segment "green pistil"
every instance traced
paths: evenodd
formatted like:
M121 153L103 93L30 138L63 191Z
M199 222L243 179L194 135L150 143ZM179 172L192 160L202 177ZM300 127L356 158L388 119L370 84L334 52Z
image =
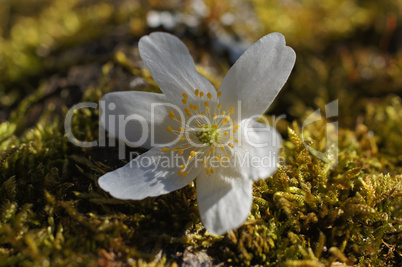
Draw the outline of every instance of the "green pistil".
M200 142L211 145L217 142L219 135L219 133L216 125L212 125L209 124L202 126L201 130L196 133L196 135L198 138Z

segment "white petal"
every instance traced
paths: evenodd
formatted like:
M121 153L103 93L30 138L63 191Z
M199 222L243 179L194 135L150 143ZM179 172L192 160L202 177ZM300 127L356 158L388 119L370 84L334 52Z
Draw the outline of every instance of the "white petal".
M146 92L114 92L106 94L102 99L101 106L101 124L112 136L117 137L129 145L134 146L139 146L149 148L159 144L168 143L176 139L176 135L166 130L169 125L176 126L168 116L170 110L175 110L173 106L163 94L158 94ZM152 135L154 140L151 139Z
M207 175L203 170L198 176L196 182L197 198L201 219L206 229L211 232L219 235L224 233L229 230L236 229L245 222L251 209L252 197L252 182L251 180L234 177L225 176L223 172L215 173L212 175Z
M124 166L112 172L106 174L99 178L98 183L101 188L109 193L114 197L120 199L140 200L149 197L157 196L168 193L181 188L185 186L191 182L199 172L199 168L192 168L186 177L176 175L180 167L176 163L174 157L169 153L162 152L160 148L154 148L139 156Z
M273 101L287 80L294 65L296 57L295 53L292 48L285 45L285 39L281 33L272 33L263 37L254 44L237 60L228 73L221 85L222 96L220 100L224 108L237 107L238 101L241 101L241 111L242 119L255 115L263 114Z
M246 177L255 181L259 179L264 179L275 173L279 159L279 154L281 147L281 141L282 139L279 133L273 128L252 119L246 119L241 122L239 134L239 142L235 147L236 163L239 168L244 172Z
M176 37L168 33L156 32L146 36L142 37L139 42L139 51L142 59L150 71L153 78L167 97L174 103L181 105L182 94L186 93L191 101L195 99L194 91L197 89L204 92L204 94L210 93L215 97L216 91L212 84L204 77L196 71L193 60L186 46Z

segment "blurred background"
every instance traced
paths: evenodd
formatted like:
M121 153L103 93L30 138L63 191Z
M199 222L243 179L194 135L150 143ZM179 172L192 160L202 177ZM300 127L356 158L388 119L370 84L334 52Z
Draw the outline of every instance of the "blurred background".
M82 96L89 87L99 85L102 77L102 67L109 63L111 70L108 82L112 82L110 90L133 90L145 85L140 77L143 66L138 56L137 43L140 37L153 31L165 31L173 33L184 41L205 75L219 83L231 65L247 47L264 35L273 32L280 32L285 35L288 45L294 48L297 54L296 66L287 84L270 111L274 114L286 114L289 120L303 117L309 108L316 109L333 100L340 99L340 126L355 128L361 114L369 114L363 123L375 131L379 122L385 123L391 109L401 116L402 72L402 28L401 24L402 4L399 0L378 1L374 0L330 0L326 1L312 0L248 0L220 1L198 0L187 1L79 0L1 0L0 11L0 121L9 121L12 112L24 98L34 93L40 87L46 87L41 106L34 109L27 119L28 126L33 124L43 109L53 109L64 105L68 107L82 100Z
M401 260L401 204L392 197L400 193L402 161L402 0L221 0L0 0L0 265L47 266L52 260L61 266L116 266L114 261L129 265L155 259L163 263L162 255L173 261L184 262L186 248L206 251L217 262L244 264L266 264L268 260L276 263L293 258L311 259L312 250L327 263L345 258L341 250L354 262L368 266L373 259L388 266ZM249 46L263 36L272 32L281 32L297 55L296 65L287 83L267 113L287 116L277 126L283 137L287 163L272 179L255 185L251 223L223 237L213 237L205 234L199 219L193 187L189 186L167 196L131 203L114 200L96 186L99 175L125 164L117 159L117 149L84 149L75 147L64 137L64 116L69 108L82 101L98 102L106 92L130 90L160 91L139 57L138 39L153 31L166 31L178 36L190 50L199 71L218 87L230 67ZM297 128L309 114L335 100L339 100L340 152L340 165L328 166L300 150ZM72 123L75 136L80 140L96 140L98 133L98 110L83 109L76 112ZM324 124L318 124L309 131L311 139L320 145ZM319 205L301 204L299 192L303 196L319 195ZM381 215L381 221L365 219L376 212ZM274 201L276 192L285 191L279 204ZM299 217L288 222L282 210ZM331 245L341 249L327 252ZM318 261L314 263L306 266L321 266ZM330 179L325 185L322 177ZM308 185L303 184L304 174Z

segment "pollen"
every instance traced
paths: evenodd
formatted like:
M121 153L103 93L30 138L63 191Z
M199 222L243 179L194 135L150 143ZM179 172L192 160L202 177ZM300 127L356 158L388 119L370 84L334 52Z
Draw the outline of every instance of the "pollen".
M220 96L221 98L222 93L220 90L217 94L218 99Z
M182 100L183 104L187 104L187 101L184 97Z
M195 93L196 96L200 95L199 94L199 90L197 88L194 93Z
M170 150L167 148L162 148L162 152L168 152Z
M167 129L167 131L172 132L173 132L173 130L171 126L168 126Z
M210 99L212 99L212 94L210 93L207 94L208 99L212 100Z
M184 99L188 99L188 97L186 93L181 94L183 95Z

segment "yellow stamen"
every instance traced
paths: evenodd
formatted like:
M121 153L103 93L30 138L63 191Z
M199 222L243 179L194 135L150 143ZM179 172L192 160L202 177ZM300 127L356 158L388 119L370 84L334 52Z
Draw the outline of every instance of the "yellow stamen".
M222 94L222 92L220 90L217 94L218 99Z
M210 99L211 101L212 95L211 93L210 93L207 94L208 99Z
M183 104L187 104L187 100L186 99L182 99Z
M230 107L230 114L233 114L234 112L234 107Z
M185 172L184 174L183 172L183 177L186 177L189 173L190 172Z
M167 148L162 148L162 152L168 152L170 150Z
M178 153L178 155L182 155L184 151L185 150L179 150Z
M182 175L182 171L180 169L177 173L178 176Z
M184 93L182 94L185 99L188 99L188 97L186 93Z
M204 103L205 107L208 107L209 105L208 101L207 101Z
M200 98L202 98L204 94L202 91L200 94Z
M168 126L167 129L167 131L172 132L173 132L173 130L171 126Z
M219 104L218 107L218 109L221 109L222 108L222 104Z
M199 92L199 90L197 88L195 91L195 95L198 96Z

